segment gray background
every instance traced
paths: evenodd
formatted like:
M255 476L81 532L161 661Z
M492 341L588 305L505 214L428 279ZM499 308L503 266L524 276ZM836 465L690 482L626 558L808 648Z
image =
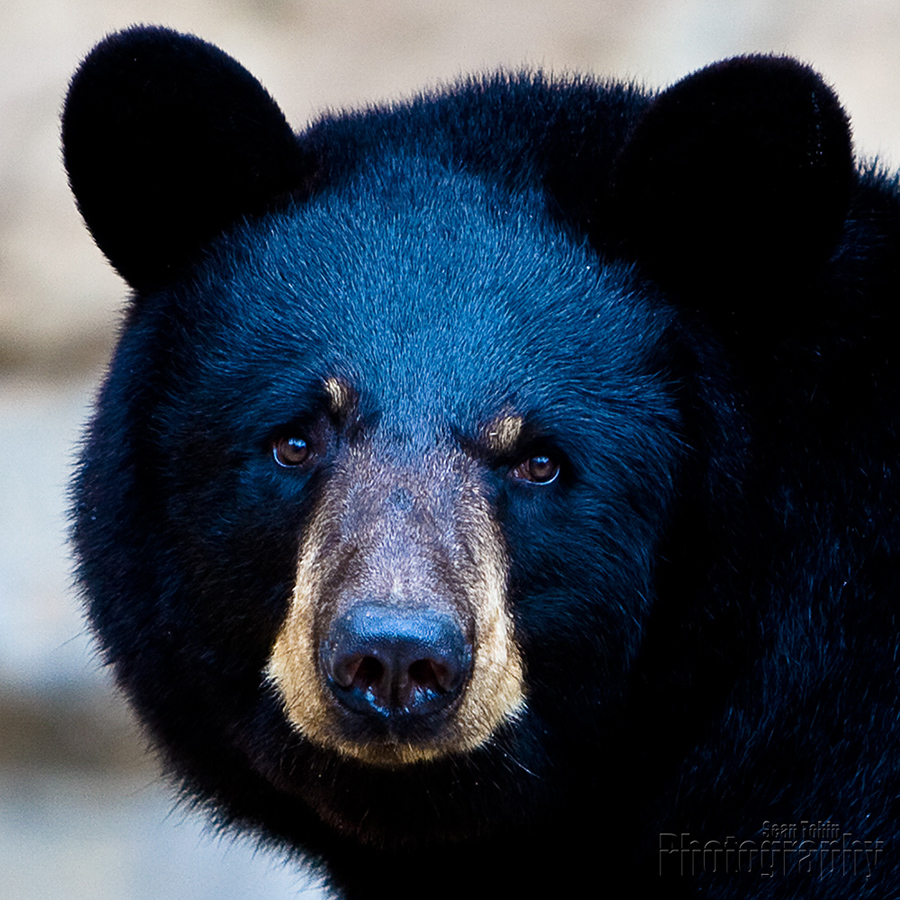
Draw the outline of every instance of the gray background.
M297 128L327 108L395 98L473 70L526 65L631 77L662 86L716 58L752 51L791 53L818 67L836 87L852 117L858 149L889 161L900 145L900 4L894 0L555 0L347 0L222 0L218 3L195 0L0 0L0 539L0 900L130 900L134 898L270 898L317 895L306 875L245 843L207 835L199 818L173 805L171 793L143 748L142 738L93 656L71 585L65 542L65 491L80 430L113 340L125 288L89 241L68 194L59 160L57 116L68 78L78 61L103 34L135 22L161 23L195 32L227 49L263 80Z

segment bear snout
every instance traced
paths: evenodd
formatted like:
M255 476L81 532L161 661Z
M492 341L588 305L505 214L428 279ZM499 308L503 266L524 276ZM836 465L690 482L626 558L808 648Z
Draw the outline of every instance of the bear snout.
M361 440L332 462L300 541L296 577L286 616L273 645L265 676L281 697L286 718L297 731L316 745L375 766L398 767L471 751L491 741L500 727L521 715L526 705L524 673L507 594L506 546L477 463L460 451L436 451L411 463L401 460L386 438L380 444Z

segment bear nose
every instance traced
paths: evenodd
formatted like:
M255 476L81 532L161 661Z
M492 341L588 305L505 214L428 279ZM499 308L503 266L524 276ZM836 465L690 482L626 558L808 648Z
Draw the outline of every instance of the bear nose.
M448 612L431 608L411 608L371 602L357 604L333 622L321 651L321 662L330 689L341 704L350 710L366 715L389 716L393 714L421 716L446 709L459 694L470 672L471 664L470 647L455 617Z

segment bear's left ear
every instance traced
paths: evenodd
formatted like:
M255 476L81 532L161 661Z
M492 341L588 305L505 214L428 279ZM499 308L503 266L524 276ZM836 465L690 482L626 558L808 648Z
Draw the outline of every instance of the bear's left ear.
M626 246L663 285L702 305L734 305L765 303L809 279L833 251L846 215L854 173L849 123L834 94L814 71L789 58L751 56L720 62L691 75L656 97L637 125L618 162L614 185L617 214L624 225Z
M221 50L195 37L160 28L135 28L110 36L92 51L72 80L63 115L62 132L65 164L80 210L101 251L138 292L164 285L196 257L204 244L242 217L261 212L277 198L302 188L307 164L281 111L255 77Z

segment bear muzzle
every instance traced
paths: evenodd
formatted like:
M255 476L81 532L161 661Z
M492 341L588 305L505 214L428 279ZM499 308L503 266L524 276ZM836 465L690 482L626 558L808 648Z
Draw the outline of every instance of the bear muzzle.
M281 695L289 724L315 744L376 765L397 766L475 749L491 739L498 727L518 716L525 705L524 674L507 597L507 560L503 539L470 463L462 455L438 454L415 467L387 462L384 456L356 451L336 465L303 536L293 597L270 656L267 675Z

